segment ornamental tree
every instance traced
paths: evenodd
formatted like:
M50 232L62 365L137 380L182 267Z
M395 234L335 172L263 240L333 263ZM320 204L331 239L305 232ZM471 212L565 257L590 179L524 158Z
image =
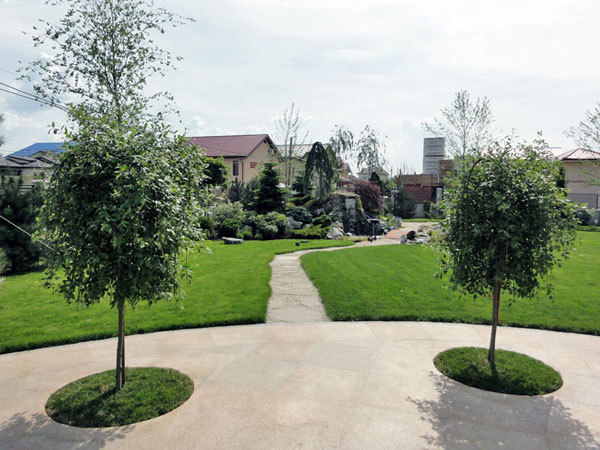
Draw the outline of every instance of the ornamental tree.
M502 290L515 296L530 298L536 293L542 282L546 281L553 267L567 256L575 236L576 223L573 208L564 191L555 184L559 166L552 156L543 150L544 141L535 141L535 145L518 145L516 149L509 140L503 144L496 143L489 148L472 156L468 155L452 180L444 202L447 219L444 224L445 234L440 244L443 252L441 267L443 273L448 273L451 281L465 292L474 296L492 295L493 310L491 336L488 357L491 369L495 371L495 341Z
M258 187L256 190L256 196L253 205L253 209L260 214L265 214L272 211L282 212L285 206L284 191L283 189L279 187L279 174L273 163L265 163L264 168L261 173L258 180Z
M337 175L337 162L334 154L330 147L326 147L320 142L315 142L308 153L305 165L304 176L304 192L308 191L312 183L313 177L316 181L318 198L322 200L331 190L333 182Z
M159 98L170 99L167 93L148 94L148 78L154 74L163 75L175 58L155 44L153 36L164 33L168 27L182 24L188 20L155 6L151 0L47 0L49 5L66 7L65 16L57 23L42 21L41 31L34 28L33 40L36 47L48 46L48 58L35 61L21 69L24 78L33 81L36 92L52 102L68 102L69 125L55 130L62 130L68 140L77 143L62 154L48 187L46 203L41 214L41 232L56 250L50 257L49 277L56 275L58 266L64 268L64 276L59 279L58 288L68 301L88 305L107 297L118 312L118 336L116 366L116 391L125 383L124 319L125 305L133 307L141 300L149 302L172 297L179 284L180 250L200 235L198 202L202 199L203 164L200 153L164 123L163 112L170 109L153 101Z
M199 197L203 191L202 156L181 137L174 137L161 123L133 124L118 124L115 117L91 116L72 110L79 126L75 132L67 131L67 137L77 144L63 153L50 181L40 219L43 236L56 251L49 254L49 280L60 274L57 289L68 301L84 305L96 303L107 297L110 304L118 310L118 339L116 369L116 386L118 391L125 381L125 342L124 317L126 304L133 307L142 300L150 304L161 299L171 299L176 291L184 268L180 261L181 250L200 237L199 215Z

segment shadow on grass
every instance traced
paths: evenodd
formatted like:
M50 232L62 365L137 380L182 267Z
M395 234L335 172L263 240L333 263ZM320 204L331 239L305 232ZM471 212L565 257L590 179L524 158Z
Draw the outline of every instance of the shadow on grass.
M60 424L54 421L45 414L39 413L31 415L24 413L18 413L0 424L0 448L4 449L21 448L84 448L94 450L104 448L107 442L121 440L134 429L134 425L116 428L78 428Z
M454 448L522 448L526 446L545 448L600 448L600 438L592 432L584 422L575 418L571 409L552 396L518 396L494 393L463 386L438 373L430 372L429 376L434 380L438 396L437 400L406 398L416 405L423 421L430 425L432 432L421 436L429 447Z

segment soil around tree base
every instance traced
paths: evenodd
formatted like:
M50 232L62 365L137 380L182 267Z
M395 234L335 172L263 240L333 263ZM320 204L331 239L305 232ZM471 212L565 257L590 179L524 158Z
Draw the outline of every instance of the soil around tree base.
M560 373L551 367L536 359L520 353L503 350L496 350L496 373L492 372L487 358L488 354L488 348L458 347L441 352L434 359L434 365L442 373L452 379L466 385L488 391L507 394L532 396L550 393L559 389L563 383Z
M94 374L77 380L64 386L52 394L46 404L46 412L51 418L60 423L78 427L109 427L127 425L147 420L168 413L188 400L194 389L193 381L186 375L172 369L152 367L126 368L126 383L119 392L115 392L115 370L110 370Z

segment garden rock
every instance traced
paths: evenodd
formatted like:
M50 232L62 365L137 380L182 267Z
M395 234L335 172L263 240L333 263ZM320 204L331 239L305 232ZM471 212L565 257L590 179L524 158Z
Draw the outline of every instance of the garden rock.
M224 244L229 245L239 244L243 244L244 242L242 239L226 237L221 238L223 239Z
M334 239L339 238L344 236L344 234L343 229L335 227L331 227L331 228L327 234L326 233L326 238L329 239Z
M291 217L288 217L289 227L296 230L299 229L301 229L303 225L303 223L299 221L297 221Z

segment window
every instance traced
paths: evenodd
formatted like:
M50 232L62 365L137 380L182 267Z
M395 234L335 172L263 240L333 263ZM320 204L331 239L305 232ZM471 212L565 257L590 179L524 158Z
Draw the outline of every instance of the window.
M238 176L239 174L239 161L233 161L233 176Z

